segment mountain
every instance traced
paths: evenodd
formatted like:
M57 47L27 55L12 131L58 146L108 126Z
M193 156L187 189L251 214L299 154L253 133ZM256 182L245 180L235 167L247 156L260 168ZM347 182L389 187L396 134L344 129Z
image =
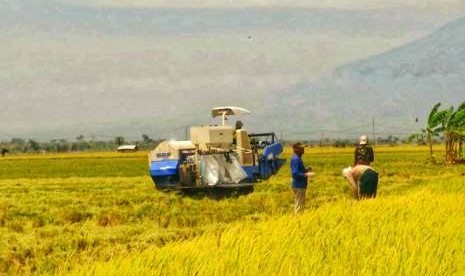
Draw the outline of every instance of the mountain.
M465 100L465 17L446 25L428 36L380 55L339 67L330 74L314 82L308 83L301 83L282 93L275 95L269 102L269 112L275 112L275 127L291 126L282 130L292 133L314 134L323 128L327 133L342 136L370 130L373 117L376 123L376 129L383 134L406 134L416 131L424 125L424 119L434 103L439 102L456 105ZM415 122L417 117L421 122Z

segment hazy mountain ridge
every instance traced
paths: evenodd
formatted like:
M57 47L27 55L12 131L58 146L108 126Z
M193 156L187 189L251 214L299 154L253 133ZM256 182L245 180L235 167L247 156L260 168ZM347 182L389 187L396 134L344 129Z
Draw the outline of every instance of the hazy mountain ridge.
M284 119L298 121L298 127L305 129L334 129L360 126L361 122L366 123L373 117L379 122L378 128L387 132L397 132L392 128L397 128L403 131L416 130L420 127L415 121L416 116L423 121L431 106L436 102L442 102L446 104L457 104L465 99L465 17L443 27L426 37L383 54L359 61L337 68L329 75L313 83L302 83L285 92L278 95L273 99L273 109L284 108ZM296 116L295 110L299 111Z

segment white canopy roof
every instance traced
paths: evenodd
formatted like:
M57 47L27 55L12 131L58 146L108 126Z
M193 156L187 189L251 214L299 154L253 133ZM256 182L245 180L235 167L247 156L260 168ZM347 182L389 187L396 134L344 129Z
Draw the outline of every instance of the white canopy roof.
M133 150L137 149L137 146L135 145L122 145L118 147L117 150Z
M243 108L231 106L227 106L225 107L216 107L212 109L212 116L213 118L225 115L247 115L252 113L250 111Z

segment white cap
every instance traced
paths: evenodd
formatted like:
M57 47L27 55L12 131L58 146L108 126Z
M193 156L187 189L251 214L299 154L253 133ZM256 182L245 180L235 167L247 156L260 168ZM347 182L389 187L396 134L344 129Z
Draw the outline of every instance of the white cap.
M368 137L366 135L362 135L360 138L360 145L366 145L368 142Z

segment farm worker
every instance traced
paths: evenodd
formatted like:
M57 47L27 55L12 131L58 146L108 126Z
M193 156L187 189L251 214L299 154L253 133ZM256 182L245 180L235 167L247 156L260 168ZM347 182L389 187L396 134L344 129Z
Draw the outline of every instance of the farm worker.
M238 120L237 122L236 120L235 129L238 130L242 129L243 125L242 121Z
M356 146L354 156L354 166L358 164L366 165L369 166L374 160L374 155L373 148L369 145L368 144L368 138L366 135L362 135L359 140L359 144Z
M238 120L235 125L235 129L233 133L233 144L236 145L237 143L237 138L236 136L237 130L241 130L243 128L243 124L242 121Z
M354 167L348 167L343 170L343 175L346 179L352 190L354 198L358 199L367 198L375 198L377 193L378 181L378 174L372 167L365 165L358 164Z
M314 174L311 170L311 167L306 168L302 160L302 157L304 153L304 145L300 143L293 144L293 150L294 154L291 159L290 168L291 166L292 180L292 187L295 197L295 206L294 210L296 214L303 211L305 207L306 190L309 178Z

